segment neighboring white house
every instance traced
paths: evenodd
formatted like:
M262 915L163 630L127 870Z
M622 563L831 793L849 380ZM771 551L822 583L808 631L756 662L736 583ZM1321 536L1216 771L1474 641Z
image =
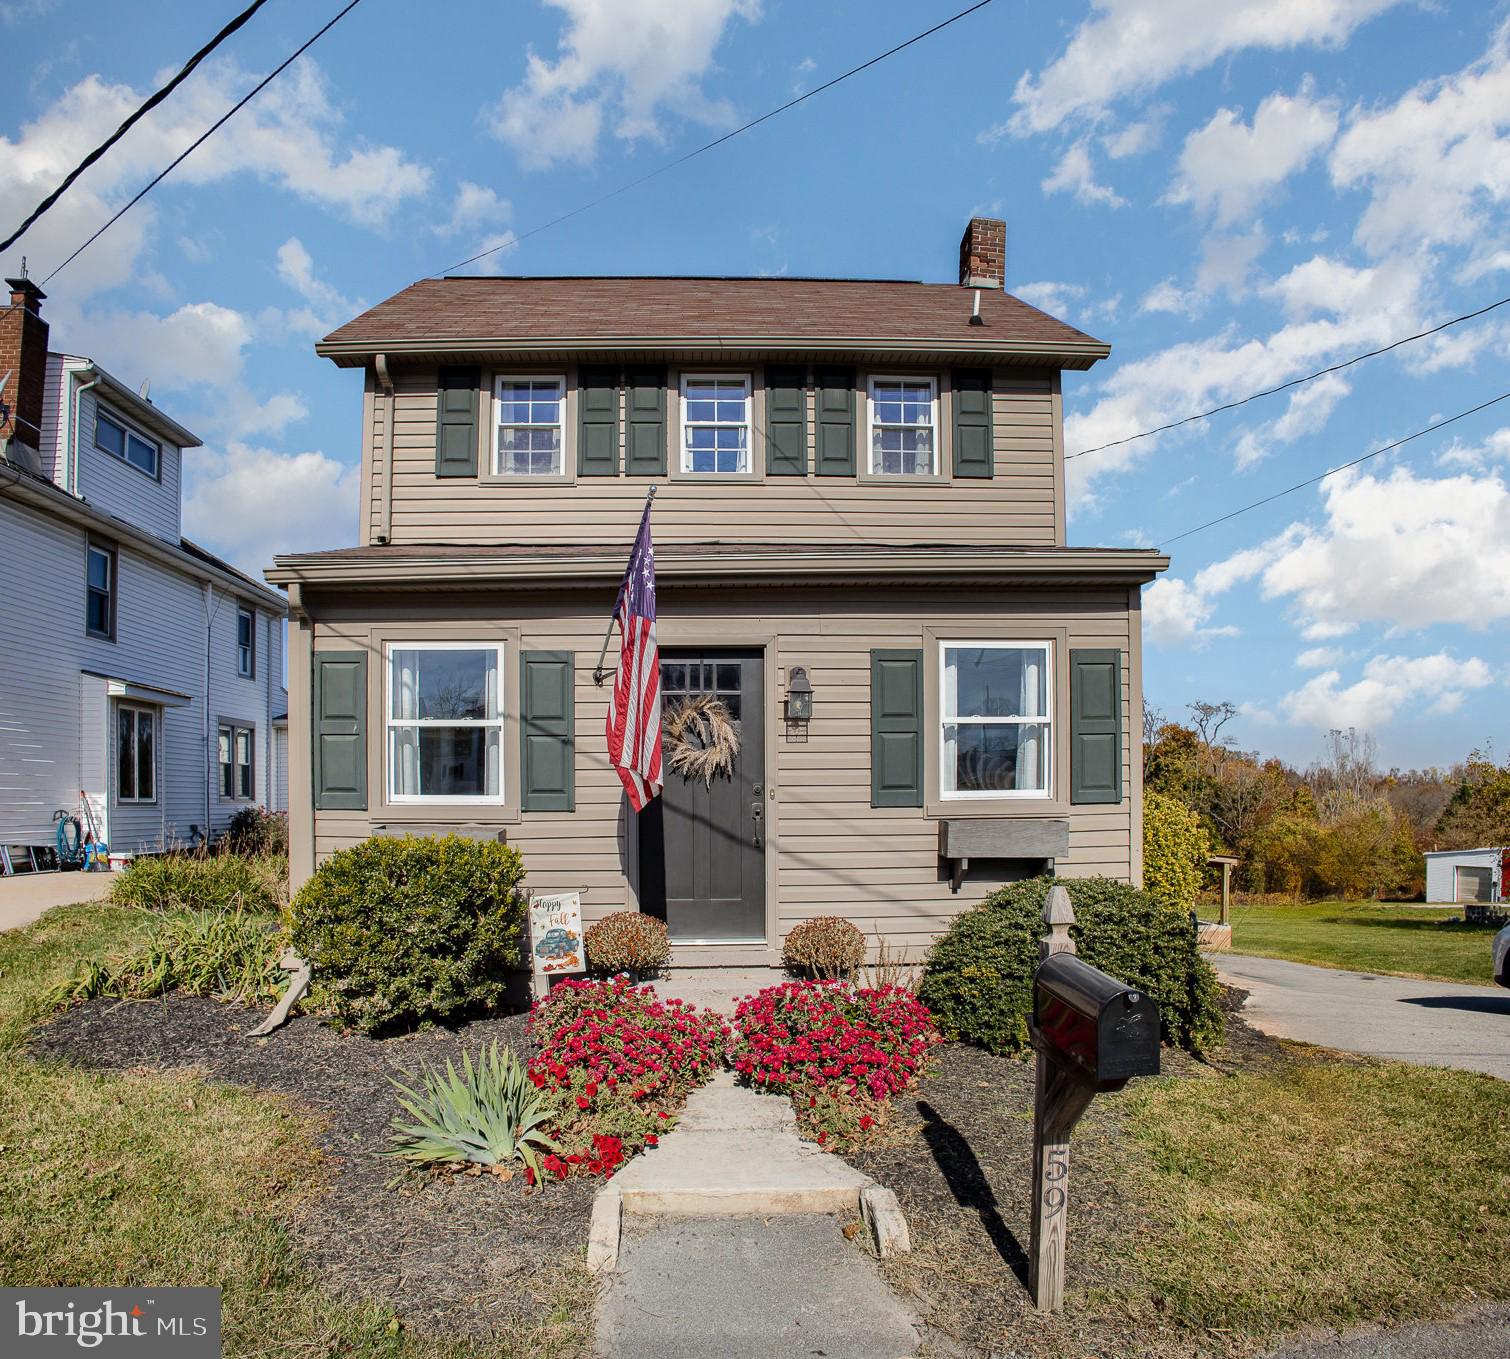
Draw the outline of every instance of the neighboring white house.
M181 536L181 462L201 440L87 358L48 351L39 288L25 279L10 281L10 305L0 310L0 403L0 735L0 871L25 868L28 847L54 844L57 811L75 815L87 794L112 852L150 852L222 832L239 809L271 803L286 772L274 773L274 720L287 712L283 650L285 599Z
M1504 869L1507 850L1498 846L1464 850L1426 852L1426 902L1431 903L1493 904L1505 899Z

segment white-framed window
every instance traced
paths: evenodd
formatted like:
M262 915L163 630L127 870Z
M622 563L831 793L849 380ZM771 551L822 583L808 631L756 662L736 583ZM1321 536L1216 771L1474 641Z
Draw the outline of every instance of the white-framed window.
M939 642L940 684L940 796L947 799L1049 797L1052 784L1053 721L1053 645L1046 641L963 640Z
M560 476L563 471L565 376L500 376L495 379L494 398L496 429L493 474L512 476Z
M250 678L255 677L255 641L256 633L255 624L256 614L253 608L246 606L238 606L236 624L237 671L238 676Z
M156 709L118 704L116 742L116 802L121 803L152 803L156 801L157 716Z
M712 474L735 474L751 472L752 421L751 378L747 375L686 375L681 378L681 420L683 435L682 471L691 473Z
M870 377L869 382L868 422L869 426L870 472L876 475L925 476L937 471L937 383L931 377Z
M424 802L502 803L504 796L503 768L504 648L502 643L444 642L401 642L387 647L386 739L388 800L393 803Z
M234 723L223 723L219 725L218 742L218 756L221 797L227 800L250 800L255 796L254 775L254 728Z
M128 426L124 422L106 414L102 411L96 411L95 442L97 447L131 465L154 479L159 476L160 446Z

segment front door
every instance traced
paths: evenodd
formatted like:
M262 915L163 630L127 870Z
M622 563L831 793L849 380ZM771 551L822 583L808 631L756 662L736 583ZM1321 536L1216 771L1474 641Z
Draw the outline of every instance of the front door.
M665 919L672 942L765 942L765 804L763 692L763 658L759 651L710 650L661 652L662 716L668 725L685 705L705 695L715 698L738 744L727 769L717 773L681 772L671 767L672 740L663 733L664 790L638 815L640 910ZM701 747L696 723L689 723L687 737L694 752Z

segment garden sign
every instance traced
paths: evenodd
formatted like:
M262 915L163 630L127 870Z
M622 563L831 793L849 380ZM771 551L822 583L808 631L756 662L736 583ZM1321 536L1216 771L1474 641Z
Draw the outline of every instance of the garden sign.
M530 899L529 918L531 956L538 989L548 986L549 976L585 972L585 954L581 916L581 893L568 893L551 896L535 896Z

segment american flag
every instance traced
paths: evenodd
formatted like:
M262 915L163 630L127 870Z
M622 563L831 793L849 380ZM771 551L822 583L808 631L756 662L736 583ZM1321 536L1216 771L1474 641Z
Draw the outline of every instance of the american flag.
M636 812L641 811L662 788L661 691L658 649L656 639L655 569L650 524L650 506L647 502L615 608L623 640L606 727L609 754Z

